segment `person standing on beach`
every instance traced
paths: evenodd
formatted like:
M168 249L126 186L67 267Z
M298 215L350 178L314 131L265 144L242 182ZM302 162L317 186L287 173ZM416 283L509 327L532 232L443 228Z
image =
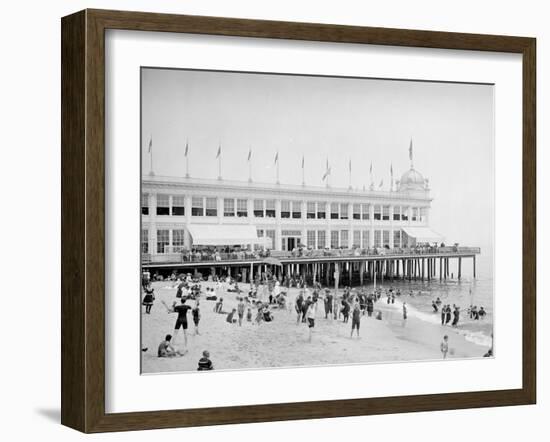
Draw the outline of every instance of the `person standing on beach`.
M451 309L450 304L447 304L446 309L445 324L448 324L451 320Z
M350 310L350 305L347 299L342 299L342 306L343 322L346 323L348 322Z
M372 316L374 309L374 302L371 296L367 300L366 309L368 317L372 317Z
M154 290L151 286L150 284L144 288L145 294L142 304L146 307L145 312L146 314L150 314L153 303L155 299Z
M443 306L441 310L441 325L445 325L446 311L446 306Z
M403 319L406 320L407 318L407 307L406 303L403 303Z
M351 333L350 338L352 338L354 329L358 330L357 331L357 338L359 338L359 333L361 316L362 316L359 304L356 303L352 312L352 322Z
M295 307L297 314L297 324L301 322L300 321L302 314L302 308L304 300L303 294L301 290L295 300Z
M192 316L195 328L195 335L200 335L199 330L199 324L201 315L200 314L200 304L198 299L197 298L195 306L192 310Z
M453 327L457 327L459 320L460 311L458 306L454 305L453 316L453 320L452 325Z
M326 289L326 293L324 302L325 308L325 319L329 319L328 318L330 314L332 317L333 310L333 297L329 289Z
M311 296L307 296L307 298L303 304L302 307L302 322L304 323L306 322L307 314L309 307L313 302Z
M187 330L188 326L187 315L188 310L192 310L192 307L186 304L187 298L181 298L181 304L177 306L175 300L171 309L168 309L168 313L176 313L178 314L175 325L173 339L175 343L180 328L184 329L183 330L184 338L184 344L187 349Z
M237 304L238 322L239 326L242 326L243 319L244 317L245 307L244 298L240 296L238 306Z
M317 306L317 302L311 302L308 306L307 311L305 316L307 319L309 331L308 343L309 341L311 344L312 338L313 329L315 326L315 321Z
M446 334L443 338L443 340L440 345L440 351L441 351L443 355L443 359L445 359L447 358L447 354L449 350L448 341L448 337Z

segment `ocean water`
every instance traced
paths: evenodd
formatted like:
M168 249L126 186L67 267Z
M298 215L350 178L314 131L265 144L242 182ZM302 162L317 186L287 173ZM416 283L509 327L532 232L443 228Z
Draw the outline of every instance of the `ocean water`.
M440 312L435 313L432 307L432 301L439 297L443 305L450 304L452 308L453 304L459 305L461 311L459 323L455 331L471 341L486 346L491 346L494 320L494 307L495 301L493 283L493 260L491 255L478 255L476 265L477 278L473 279L471 259L462 260L463 274L460 281L456 280L457 272L456 263L451 263L450 273L454 273L454 278L440 281L439 278L429 281L377 281L377 287L400 289L402 294L398 299L398 301L407 303L409 315L430 323L441 324ZM468 312L469 305L483 306L487 313L484 319L470 319ZM384 294L379 302L387 302ZM412 289L413 297L409 294Z

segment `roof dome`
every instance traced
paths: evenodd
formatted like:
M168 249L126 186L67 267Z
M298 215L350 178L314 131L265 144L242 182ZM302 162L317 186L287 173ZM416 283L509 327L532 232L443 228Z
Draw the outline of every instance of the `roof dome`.
M426 181L422 175L417 171L411 167L411 169L404 173L401 178L399 182L399 190L421 190L425 189Z

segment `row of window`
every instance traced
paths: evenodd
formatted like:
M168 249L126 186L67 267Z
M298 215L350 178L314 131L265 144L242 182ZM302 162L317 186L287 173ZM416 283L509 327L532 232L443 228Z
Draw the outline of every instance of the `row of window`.
M351 218L355 220L369 220L371 215L369 204L328 203L324 202L306 202L306 219L327 219L327 208L331 219L347 220ZM393 215L391 216L391 205L373 205L373 211L372 215L374 220L389 221L391 217L395 221L409 221L409 214L412 221L424 221L427 213L427 208L399 206L393 206ZM157 194L156 215L162 215L185 216L185 197L180 195L173 195L171 201L169 195ZM191 216L217 217L218 213L217 198L196 196L191 198ZM223 217L248 217L248 199L223 198ZM253 216L257 218L276 218L275 200L254 199L253 204ZM302 201L281 200L280 218L302 219ZM149 207L145 193L142 197L142 215L149 215Z
M175 250L184 246L184 229L175 229L171 230L167 229L157 229L156 244L156 253L165 254L171 246ZM149 253L149 243L148 241L149 233L148 229L141 229L141 253ZM171 238L170 237L170 232L172 233Z
M334 249L339 248L367 248L371 247L370 234L370 230L354 230L351 239L349 230L330 230L330 248ZM327 247L326 235L326 231L322 230L308 230L306 233L306 244L308 248L317 249L323 249ZM381 247L390 246L390 230L374 230L374 240L372 246L377 248ZM393 247L402 247L402 237L400 229L393 232Z
M369 230L354 230L351 239L348 230L330 230L330 248L334 249L341 248L367 248L371 247ZM172 251L176 251L184 246L184 229L157 229L156 246L156 253L166 253L171 246ZM328 246L325 230L307 230L306 235L306 244L308 248L315 249L324 249ZM374 230L374 240L372 246L376 248L390 246L390 230ZM301 231L282 231L282 249L287 250L289 237L297 239L295 245L298 246L301 240ZM275 230L267 229L257 229L258 238L266 237L271 239L271 244L275 246ZM141 253L149 253L148 230L142 228L141 235ZM399 230L393 230L393 247L402 247L402 232Z

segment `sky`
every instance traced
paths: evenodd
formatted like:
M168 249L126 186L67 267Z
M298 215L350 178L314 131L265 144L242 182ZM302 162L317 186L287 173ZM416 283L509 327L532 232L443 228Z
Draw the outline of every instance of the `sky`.
M275 154L279 152L280 182L286 184L302 184L301 160L305 158L305 184L321 186L327 158L331 169L331 187L347 187L349 183L349 161L352 165L352 187L361 188L370 184L369 168L372 162L376 188L383 179L383 190L389 190L391 165L396 179L409 169L409 143L412 138L415 169L429 180L433 200L430 215L430 226L445 237L447 242L482 247L492 252L494 207L494 87L490 85L331 77L142 68L142 173L147 174L150 169L149 141L152 137L154 173L158 176L185 176L185 144L189 144L189 175L198 178L216 178L218 174L217 151L220 144L222 149L222 177L227 179L248 181L247 153L252 150L253 181L276 182Z

